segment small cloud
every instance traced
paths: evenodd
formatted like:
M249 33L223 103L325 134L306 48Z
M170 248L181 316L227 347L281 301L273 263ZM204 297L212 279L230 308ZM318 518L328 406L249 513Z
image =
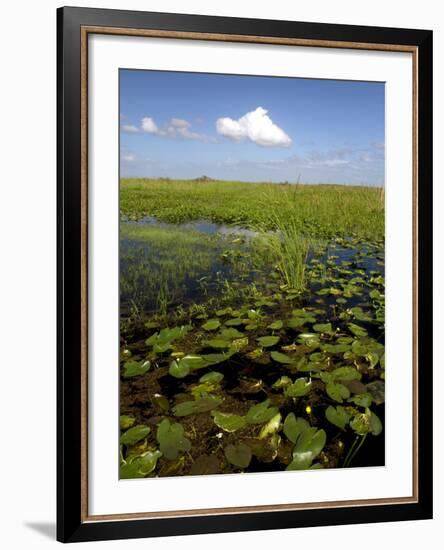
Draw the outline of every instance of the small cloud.
M239 141L247 139L259 145L269 147L287 147L291 144L292 140L280 127L275 124L267 114L267 110L261 107L257 107L254 111L249 112L237 120L228 117L224 117L217 119L216 124L217 133L235 141Z
M131 153L127 153L122 155L122 160L126 162L133 162L137 159L136 158L135 154Z
M152 133L156 134L158 132L158 128L154 121L151 117L143 117L141 123L141 128L143 132Z
M161 137L174 138L179 138L197 140L209 142L213 142L216 140L210 136L192 131L190 122L184 119L176 118L171 118L169 122L163 127L158 127L152 117L144 117L141 122L141 130L144 132L157 135Z
M137 133L139 132L139 128L137 126L133 125L123 125L122 127L122 131L128 133Z

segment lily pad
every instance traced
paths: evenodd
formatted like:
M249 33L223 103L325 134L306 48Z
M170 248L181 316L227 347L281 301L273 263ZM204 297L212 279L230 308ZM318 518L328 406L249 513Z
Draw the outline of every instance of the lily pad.
M136 457L131 461L125 462L120 465L120 479L127 479L142 478L151 473L155 470L158 459L163 455L159 450L145 452L143 456Z
M246 426L247 422L245 417L233 414L216 411L212 413L213 415L214 423L220 428L227 432L234 432Z
M126 415L121 415L119 421L121 431L122 430L126 430L130 428L134 425L136 420L134 417Z
M221 372L210 371L201 377L199 380L202 383L208 382L213 384L215 383L219 383L224 377L224 376Z
M280 413L278 413L270 419L262 428L258 438L263 439L275 433L279 430L281 423L281 421L282 417Z
M342 403L344 399L348 399L350 396L350 392L348 388L344 385L340 383L334 382L328 382L326 385L326 391L329 397L335 401Z
M217 397L206 397L190 401L186 401L181 403L177 405L173 408L173 414L176 416L185 416L207 412L217 407L222 401L222 399Z
M292 385L288 386L285 390L285 395L288 397L299 397L307 395L311 391L312 383L306 378L297 378Z
M160 450L165 457L170 460L175 460L181 452L187 451L191 449L191 442L185 437L183 428L181 424L164 419L159 425L157 431L157 442L158 440Z
M266 400L262 402L251 407L248 411L246 415L246 420L248 424L261 424L266 422L270 420L278 411L277 407L271 406L270 408L270 399L266 399Z
M290 364L294 363L294 359L285 354L276 351L272 351L270 354L273 360L279 363L284 364Z
M283 428L284 433L287 437L292 443L296 443L297 440L301 433L310 427L308 421L300 417L296 417L294 413L289 413L285 419L284 423Z
M354 367L343 366L345 367L339 367L333 370L331 374L333 375L334 379L347 381L356 380L360 380L362 376Z
M281 320L277 320L269 324L267 328L271 329L272 330L279 330L283 328L283 321Z
M236 445L228 445L225 449L225 455L228 461L239 468L246 468L250 463L252 457L252 453L250 447L241 442Z
M349 415L344 407L340 406L335 407L330 406L326 409L325 414L327 420L339 428L344 429L348 423L350 419L350 415Z
M126 445L126 446L135 444L136 443L143 439L149 434L151 430L149 426L141 425L136 426L132 427L122 434L120 438L120 443Z
M279 342L280 338L279 336L263 336L265 337L260 337L256 339L260 346L265 347L271 347L275 345Z
M207 331L211 331L216 330L221 326L219 319L211 319L202 325L202 328Z
M123 378L131 378L137 376L143 375L150 369L151 365L150 361L139 362L135 361L128 361L124 363L124 367Z

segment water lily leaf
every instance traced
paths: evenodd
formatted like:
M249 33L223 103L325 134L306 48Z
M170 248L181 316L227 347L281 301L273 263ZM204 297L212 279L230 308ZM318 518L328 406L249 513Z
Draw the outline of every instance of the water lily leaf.
M220 338L216 338L214 339L208 340L204 342L204 345L217 349L220 349L229 348L231 343L230 341Z
M334 344L328 344L328 343L322 345L322 349L327 352L330 353L336 354L337 353L343 353L349 350L351 345L342 343Z
M314 427L310 427L309 429L303 431L300 435L296 442L295 447L293 453L293 458L295 455L295 453L301 453L310 452L312 455L312 459L316 458L320 453L324 447L326 442L326 432L322 429L318 430Z
M227 360L233 354L230 352L226 352L224 353L217 353L202 355L201 357L203 358L205 362L205 366L211 366L222 363L223 362Z
M295 329L300 327L307 323L307 322L306 318L304 318L292 317L294 318L290 318L287 322L288 327L291 328Z
M308 429L310 426L306 419L299 417L297 419L294 413L289 413L285 419L284 423L283 428L284 433L291 442L295 443L302 432Z
M248 424L261 424L266 422L270 420L278 411L277 407L270 407L270 401L271 400L267 399L261 403L255 405L251 407L248 411L246 415L246 420Z
M346 386L340 383L332 382L328 382L326 385L326 391L329 397L337 402L342 403L344 399L348 399L350 396L350 392Z
M323 323L313 324L313 329L314 331L330 335L334 334L334 332L331 323L327 323L321 324Z
M150 427L143 425L139 425L132 427L122 434L120 438L120 443L126 445L126 446L135 444L146 437L151 431Z
M315 348L319 346L320 342L319 338L319 334L313 333L302 333L298 335L298 341L306 346L314 349Z
M370 393L364 393L356 395L355 395L348 399L348 401L353 403L358 406L364 407L366 408L370 406L372 402L372 397Z
M168 411L170 406L168 398L163 395L157 393L153 395L152 400L153 404L163 411Z
M216 411L212 413L215 424L220 428L227 432L234 432L245 427L247 423L245 417L233 414Z
M286 470L290 471L295 470L304 470L310 468L312 461L312 453L308 452L302 453L294 453L293 458L289 465L287 466Z
M366 386L367 390L371 395L374 403L377 405L384 403L385 399L385 384L382 380L378 380L371 382Z
M377 353L373 352L370 352L365 355L366 360L369 362L369 368L373 369L377 364L379 361L379 357Z
M139 362L135 361L129 361L124 364L124 368L123 377L126 378L131 378L137 376L143 375L150 369L151 365L150 361Z
M130 462L125 462L120 465L120 479L127 479L142 478L151 473L155 470L158 459L163 455L159 450L145 452L143 456L136 457Z
M271 351L270 356L271 354L272 359L277 362L283 364L292 364L294 361L294 359L283 353L275 351Z
M210 475L218 473L220 471L220 467L218 458L214 455L200 455L194 462L191 468L191 475Z
M273 434L279 430L282 417L280 413L278 413L270 419L263 427L259 435L259 439L263 439Z
M191 442L185 437L183 428L181 424L164 419L158 426L156 438L159 444L160 450L165 457L170 460L175 460L178 456L180 452L184 452L190 450L191 446Z
M121 431L122 430L126 430L130 428L134 425L136 420L134 417L126 415L121 415L119 421Z
M267 328L271 329L272 330L279 330L283 328L283 321L281 320L277 320L269 324Z
M225 455L228 461L239 468L246 468L250 463L252 455L251 448L242 442L236 445L228 445L225 449Z
M208 382L213 384L218 383L224 378L224 376L221 372L210 371L201 377L199 380L202 383Z
M217 319L211 319L202 325L203 330L210 331L217 330L221 325L220 321Z
M241 338L245 335L243 333L234 328L230 328L222 330L220 336L224 339L229 340L238 339L236 338Z
M360 326L353 323L348 323L347 325L350 331L355 335L359 337L367 336L367 330Z
M370 416L369 420L370 424L370 430L372 434L372 435L377 436L382 432L383 428L382 422L376 414L368 409L368 412Z
M325 415L328 421L339 428L343 430L350 420L350 416L344 407L340 406L335 407L330 406L325 410Z
M236 318L228 320L225 323L226 326L230 327L235 326L239 326L245 323L245 320L240 318Z
M190 367L188 364L184 363L182 365L181 361L175 361L175 360L170 363L169 370L169 374L174 377L177 378L183 378L188 375L191 371Z
M297 378L292 385L288 386L285 390L285 395L288 397L299 397L307 395L311 391L312 383L306 378Z
M173 408L173 414L176 416L185 416L207 412L217 407L222 401L222 399L214 396L208 396L208 397L197 399L193 401L187 401L180 403Z
M145 342L147 346L153 346L153 351L158 353L162 353L167 350L172 348L171 343L177 339L185 336L192 327L188 325L183 325L185 326L175 327L171 329L167 328L162 329L160 332L156 332L148 338Z
M356 319L360 321L365 321L367 322L372 321L372 317L368 314L363 311L362 308L358 307L354 307L350 309L350 310L355 318Z
M279 336L263 336L265 337L260 337L256 339L260 346L265 347L271 347L275 345L279 342L280 338Z
M333 370L331 374L335 379L348 381L355 380L360 380L362 376L354 367L350 367L344 366L345 367L340 367Z

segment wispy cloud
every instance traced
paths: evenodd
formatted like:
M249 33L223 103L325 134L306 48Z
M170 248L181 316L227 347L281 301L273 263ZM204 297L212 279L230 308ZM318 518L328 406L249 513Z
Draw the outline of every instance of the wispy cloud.
M247 139L259 145L267 147L288 147L292 142L291 138L278 126L275 124L267 114L267 110L261 107L257 107L254 111L249 112L237 120L227 117L218 118L216 122L216 129L217 133L235 141L241 141Z
M139 132L139 128L137 126L133 125L122 125L122 131L123 131L127 133L135 133Z
M166 138L174 138L196 140L211 142L217 141L214 138L205 134L196 132L191 129L192 123L186 120L179 118L171 118L168 123L163 126L159 126L152 117L142 117L139 127L131 124L121 126L124 133L146 133L155 135Z

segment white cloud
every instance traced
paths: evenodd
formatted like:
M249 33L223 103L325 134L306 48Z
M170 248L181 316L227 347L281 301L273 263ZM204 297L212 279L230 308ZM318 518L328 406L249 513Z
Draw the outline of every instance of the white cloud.
M154 133L154 134L158 132L158 128L154 121L151 117L143 117L141 123L141 129L145 132L150 133Z
M137 159L136 158L135 154L131 153L127 153L122 155L122 160L126 162L133 162Z
M185 119L175 118L171 118L169 122L163 127L158 127L152 117L144 117L141 122L141 130L144 132L154 134L162 137L177 138L190 139L210 142L214 142L215 139L204 134L197 133L191 130L190 131L191 123Z
M135 133L139 132L139 128L137 126L133 125L123 125L122 128L123 131L127 133Z
M270 147L287 147L291 144L292 140L280 127L275 124L267 114L267 110L261 107L257 107L254 111L249 112L237 120L228 117L224 117L217 119L216 124L217 133L233 140L240 141L244 139L248 139L257 144Z

